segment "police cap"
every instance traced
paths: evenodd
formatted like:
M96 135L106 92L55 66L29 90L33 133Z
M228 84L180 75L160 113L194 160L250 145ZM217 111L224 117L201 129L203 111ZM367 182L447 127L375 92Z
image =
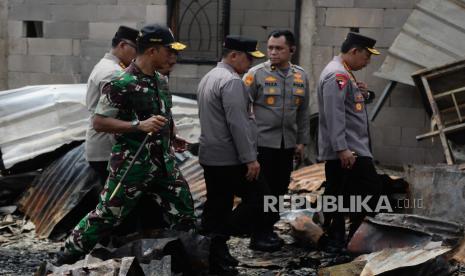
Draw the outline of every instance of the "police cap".
M177 51L184 50L187 46L179 42L176 42L173 34L171 30L167 27L156 24L151 24L143 27L139 33L137 41L138 44L160 44L171 48Z
M349 32L346 38L345 43L346 43L350 45L357 45L365 48L370 52L375 55L379 55L381 53L376 49L374 47L377 41L373 39L354 32Z
M125 39L130 41L134 43L136 43L136 39L137 39L139 32L138 30L125 26L121 25L123 26L120 26L114 36L114 39Z
M227 49L239 51L244 52L250 55L255 58L262 58L265 56L262 52L257 49L258 44L257 40L252 39L241 36L235 35L228 35L225 39L223 46L223 47Z

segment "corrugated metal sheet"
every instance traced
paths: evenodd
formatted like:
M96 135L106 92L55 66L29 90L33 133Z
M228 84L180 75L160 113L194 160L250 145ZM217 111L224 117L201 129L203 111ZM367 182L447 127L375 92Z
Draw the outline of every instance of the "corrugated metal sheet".
M184 177L188 183L194 200L194 205L197 215L200 215L203 209L203 206L206 200L206 187L204 178L203 173L203 169L199 163L198 157L193 155L188 152L181 154L177 154L177 158L180 162L179 167Z
M52 151L66 144L76 141L81 141L85 139L85 134L88 123L89 113L85 105L86 84L73 84L69 85L49 85L29 86L17 89L0 92L0 146L4 167L7 169L18 163ZM200 132L197 111L197 104L194 100L173 96L173 113L179 134L192 143L197 143Z
M55 161L45 169L41 176L37 177L32 184L32 185L18 202L21 211L25 213L34 223L36 227L36 232L38 237L45 238L49 236L55 227L84 197L90 190L100 187L98 178L89 166L84 157L84 145L75 148L59 159Z
M389 49L387 57L379 70L375 75L386 79L399 82L410 85L414 85L413 81L410 76L415 72L421 69L441 65L459 60L465 58L465 0L421 0L413 11L397 37Z
M313 192L319 189L325 180L325 171L324 167L325 167L324 163L318 163L313 165L302 168L292 172L291 177L291 182L289 186L289 190L293 192L299 192L303 191L308 192Z
M84 140L89 114L85 105L85 98L86 84L77 84L73 85L50 85L32 86L0 92L0 145L4 165L7 169L19 162L31 159L41 154L53 151L63 145L73 141Z

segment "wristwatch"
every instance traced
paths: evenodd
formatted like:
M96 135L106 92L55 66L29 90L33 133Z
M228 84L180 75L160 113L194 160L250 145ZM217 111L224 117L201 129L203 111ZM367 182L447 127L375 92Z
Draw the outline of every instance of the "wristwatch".
M131 124L132 128L136 128L140 125L140 121L137 119L135 119L131 121Z

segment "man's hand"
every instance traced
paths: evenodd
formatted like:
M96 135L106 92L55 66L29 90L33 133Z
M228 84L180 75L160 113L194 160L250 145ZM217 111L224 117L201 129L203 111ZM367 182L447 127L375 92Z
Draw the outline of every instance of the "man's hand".
M351 169L355 162L355 157L353 153L350 150L346 149L347 150L340 151L338 152L338 156L341 162L341 167L345 169Z
M258 179L259 174L260 170L260 164L257 162L259 161L254 161L247 163L247 171L246 178L248 181L252 181Z
M173 142L173 145L175 152L183 152L187 150L187 147L189 144L185 139L177 135L176 135Z
M357 81L357 85L359 89L365 98L368 98L368 86L365 82Z
M149 133L151 132L155 133L159 131L164 127L168 120L165 117L158 115L149 118L143 121L141 121L138 127L139 130Z
M303 144L297 144L295 150L294 156L296 160L300 163L303 161L304 157L304 153L305 145Z

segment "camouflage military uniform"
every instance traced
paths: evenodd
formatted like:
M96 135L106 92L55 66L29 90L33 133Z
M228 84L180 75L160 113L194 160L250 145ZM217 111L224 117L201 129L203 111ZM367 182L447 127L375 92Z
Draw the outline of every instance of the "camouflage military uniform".
M130 121L135 119L144 120L153 115L161 115L167 118L170 123L159 132L150 137L147 143L123 182L122 186L111 201L109 199L146 134L142 132L125 133L116 135L117 143L113 146L109 166L109 176L102 192L96 209L87 214L77 225L65 243L65 248L69 253L82 254L91 250L101 237L108 234L114 226L119 225L135 206L143 193L149 193L165 211L164 216L171 226L180 229L193 226L194 214L193 200L187 183L178 169L173 152L171 148L173 120L171 114L171 96L167 88L166 80L158 74L154 77L144 75L133 62L127 69L105 86L96 110L97 114L126 121Z

